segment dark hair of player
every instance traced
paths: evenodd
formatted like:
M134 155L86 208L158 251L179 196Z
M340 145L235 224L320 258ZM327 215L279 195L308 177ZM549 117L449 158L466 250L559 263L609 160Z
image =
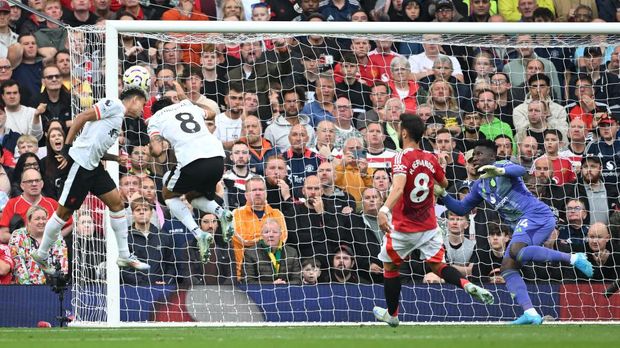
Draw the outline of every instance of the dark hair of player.
M163 97L153 103L151 107L151 111L153 115L162 109L166 107L174 104L171 99L172 98L167 97Z
M148 94L141 87L133 85L129 85L124 88L119 97L120 100L125 100L136 96L142 98L146 100L148 100Z
M483 139L485 140L481 140L476 143L476 147L481 147L486 148L493 152L493 153L497 153L497 147L494 141L489 139Z
M424 121L418 116L413 114L407 113L400 114L401 128L406 130L410 138L417 143L420 143L426 128Z

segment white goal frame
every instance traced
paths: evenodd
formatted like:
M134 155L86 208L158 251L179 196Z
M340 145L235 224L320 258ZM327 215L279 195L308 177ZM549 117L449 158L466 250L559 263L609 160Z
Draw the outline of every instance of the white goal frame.
M412 35L431 34L468 35L516 34L572 34L576 35L605 34L620 35L620 26L616 23L541 23L456 23L423 22L409 23L379 22L264 22L198 21L129 21L107 20L105 30L105 63L106 98L118 98L118 36L123 33L207 33L259 34L284 34L289 35L309 33L324 34L371 35ZM213 323L126 323L120 321L120 281L118 265L110 260L116 260L118 253L113 231L109 228L109 216L106 208L105 220L107 241L107 265L106 322L78 322L75 326L107 327L174 326L214 326ZM118 163L108 162L107 169L118 185ZM238 323L219 323L215 326L241 325ZM109 151L118 154L118 144ZM329 325L347 325L344 323L329 323ZM484 324L493 324L493 322L485 322ZM305 325L316 325L314 322ZM261 327L267 323L260 323Z

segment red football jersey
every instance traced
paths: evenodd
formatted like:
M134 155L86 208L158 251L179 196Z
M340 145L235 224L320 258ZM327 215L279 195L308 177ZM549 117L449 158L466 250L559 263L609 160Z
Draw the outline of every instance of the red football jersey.
M395 230L405 233L429 231L437 227L437 220L435 214L435 201L433 191L435 181L440 182L444 180L445 174L434 154L417 149L407 148L393 158L393 175L399 175L403 174L407 176L406 183L403 195L393 208L392 215L392 220Z

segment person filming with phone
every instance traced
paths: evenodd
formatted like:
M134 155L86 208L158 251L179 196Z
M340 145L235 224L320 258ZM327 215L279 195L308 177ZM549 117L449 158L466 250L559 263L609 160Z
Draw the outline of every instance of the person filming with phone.
M335 185L350 194L355 199L357 208L361 208L362 193L365 188L372 187L372 173L369 169L367 158L367 153L362 139L357 137L348 138L344 143L342 158L334 160L336 176Z

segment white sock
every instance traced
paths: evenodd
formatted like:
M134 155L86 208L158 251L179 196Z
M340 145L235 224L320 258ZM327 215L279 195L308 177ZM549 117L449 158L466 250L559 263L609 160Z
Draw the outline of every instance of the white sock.
M574 265L577 259L577 255L575 254L571 254L570 257L570 264L573 265Z
M176 198L167 199L165 202L170 211L172 215L183 223L195 236L200 229L195 220L192 213L186 205L177 196Z
M126 258L130 256L128 245L128 225L125 210L120 210L122 211L114 212L110 211L110 218L111 226L115 234L118 249L119 257Z
M220 206L213 200L209 200L205 197L199 197L192 200L191 203L192 206L204 212L215 214L219 218L221 218L223 213L224 213L224 209Z
M537 311L533 308L531 308L525 311L525 313L526 313L533 316L539 315Z
M51 247L58 239L62 228L67 222L59 218L57 214L53 213L49 220L47 222L45 227L44 234L42 241L37 252L41 255L47 255Z

